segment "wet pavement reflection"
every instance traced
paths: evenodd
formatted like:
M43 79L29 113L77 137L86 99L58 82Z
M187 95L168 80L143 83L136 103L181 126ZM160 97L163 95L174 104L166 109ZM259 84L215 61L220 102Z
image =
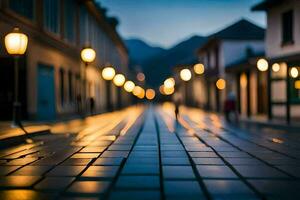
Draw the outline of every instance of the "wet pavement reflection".
M61 123L51 128L53 134L34 137L35 143L16 146L0 150L0 199L121 199L264 199L300 199L300 154L299 137L296 132L256 127L248 128L243 125L239 127L225 125L223 118L217 114L207 113L197 109L181 108L181 113L177 122L174 115L174 108L172 104L165 104L161 106L139 107L133 107L120 111L87 118L84 122L75 120L69 123Z

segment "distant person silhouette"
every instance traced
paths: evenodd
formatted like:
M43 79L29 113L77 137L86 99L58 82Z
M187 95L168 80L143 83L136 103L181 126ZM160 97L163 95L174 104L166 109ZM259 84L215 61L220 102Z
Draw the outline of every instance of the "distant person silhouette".
M178 120L179 114L179 107L181 103L181 94L177 92L176 93L175 92L173 96L173 100L175 107L175 114L176 120Z
M230 123L232 122L231 117L232 119L232 115L233 115L235 119L234 118L235 122L237 122L239 121L238 116L236 101L236 98L235 93L231 91L227 96L225 102L224 109L225 117L226 121Z

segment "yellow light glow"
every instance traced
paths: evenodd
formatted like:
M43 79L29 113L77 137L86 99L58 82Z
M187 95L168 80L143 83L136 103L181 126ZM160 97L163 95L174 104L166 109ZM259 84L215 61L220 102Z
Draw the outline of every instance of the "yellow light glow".
M169 78L165 80L164 83L164 87L171 88L175 86L175 79L173 78Z
M137 96L138 98L143 99L145 96L145 90L142 88L141 88L138 95Z
M86 48L82 49L81 53L81 57L82 61L86 63L90 63L94 61L96 57L96 53L94 49L90 48Z
M194 65L194 71L195 73L200 75L204 73L205 72L205 68L203 64L199 63L199 64Z
M184 81L189 81L190 80L192 75L190 70L188 69L182 69L180 72L180 78Z
M144 89L139 86L135 86L133 90L133 95L138 96L142 91Z
M298 81L295 81L294 85L295 87L295 89L300 90L300 80L296 80Z
M102 72L102 76L104 80L113 80L114 77L116 72L115 71L113 67L107 67L103 69Z
M151 100L155 98L155 91L152 89L147 89L146 92L146 98L149 100Z
M280 65L278 63L274 63L272 66L273 73L274 72L279 72L280 70Z
M18 28L15 28L12 33L7 34L5 37L5 47L9 55L21 55L25 54L27 48L28 42L28 36L20 32Z
M268 61L262 58L257 61L257 66L258 70L264 72L262 71L267 71L269 66L268 63Z
M132 92L133 91L135 86L134 82L130 81L126 81L124 85L124 87L125 91L130 92Z
M166 95L172 95L174 92L175 91L174 87L169 88L165 87L163 87L163 93Z
M247 76L245 73L243 73L240 78L240 84L242 88L246 88L248 83Z
M296 67L292 67L290 71L290 76L293 78L297 78L299 74L299 72L297 68Z
M224 90L226 86L226 81L223 79L218 79L216 83L216 87L220 90Z
M137 74L137 80L141 82L145 80L145 76L144 73L140 72Z
M113 80L113 82L116 86L120 87L124 85L123 84L125 83L125 76L122 74L119 74L115 75L115 76Z
M164 95L164 85L161 85L159 88L160 93Z

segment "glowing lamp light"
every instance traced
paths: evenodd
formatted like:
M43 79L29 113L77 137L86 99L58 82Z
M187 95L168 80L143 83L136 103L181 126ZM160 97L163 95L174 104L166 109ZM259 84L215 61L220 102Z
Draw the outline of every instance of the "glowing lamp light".
M145 76L144 73L140 72L137 74L137 80L141 82L145 80Z
M199 64L194 65L194 72L199 75L203 74L205 72L205 68L203 64L199 63Z
M147 89L146 92L146 98L149 100L151 100L155 98L155 91L152 89Z
M5 47L9 55L21 55L25 54L27 48L28 42L28 37L23 32L22 34L18 28L14 28L13 32L10 33L5 36Z
M257 61L257 66L258 70L263 72L268 70L269 65L267 60L266 60L262 58Z
M295 81L294 85L295 87L295 89L300 90L300 80L296 80L298 81Z
M133 95L137 96L141 93L142 93L143 88L142 88L139 86L135 86L132 93L133 93Z
M82 61L86 63L90 63L94 61L96 57L96 53L95 50L89 47L87 48L82 49L81 53L81 57Z
M164 83L164 87L171 88L175 86L175 82L174 78L169 78L165 80Z
M161 85L159 88L159 92L163 95L164 95L164 85Z
M192 75L190 70L188 69L182 69L180 72L180 78L184 81L189 81L190 80Z
M124 85L125 81L126 80L124 75L122 74L118 74L114 76L116 77L113 78L113 82L116 86L120 87Z
M174 93L175 89L174 87L169 88L165 87L163 87L163 93L166 95L172 95Z
M216 83L216 87L220 90L224 90L226 87L226 81L223 79L218 79Z
M272 66L273 73L274 72L279 72L280 70L280 65L278 63L274 63Z
M142 87L142 90L140 92L137 96L139 99L143 99L145 96L145 91Z
M290 71L290 76L293 78L297 78L299 74L299 72L297 68L296 67L292 67Z
M103 69L102 72L102 76L104 80L113 80L114 77L116 72L115 71L113 67L107 67Z
M126 81L124 85L124 87L125 91L130 92L132 92L134 90L135 86L134 82L130 81Z

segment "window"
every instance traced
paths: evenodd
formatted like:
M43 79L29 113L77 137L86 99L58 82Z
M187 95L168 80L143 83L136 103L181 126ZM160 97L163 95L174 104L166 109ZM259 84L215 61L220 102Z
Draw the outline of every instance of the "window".
M295 42L293 40L293 29L294 31L293 22L294 24L293 15L293 9L282 14L282 43L284 44L291 43Z
M60 11L59 2L61 1L55 0L44 0L44 27L49 31L58 34L60 29L59 28L60 26L59 21L60 15Z
M68 76L68 83L69 95L69 99L71 103L74 99L73 90L73 78L72 73L73 72L69 71Z
M10 0L9 3L9 8L18 14L23 16L31 20L35 19L34 18L35 2L34 0Z
M74 42L75 40L75 9L76 11L75 5L75 1L73 0L64 0L64 33L65 39L70 42Z
M63 69L60 69L59 75L60 83L60 93L61 101L61 105L64 105L65 100L65 96L64 89L65 91L65 86L64 81L65 83L64 79L64 75L65 73Z

